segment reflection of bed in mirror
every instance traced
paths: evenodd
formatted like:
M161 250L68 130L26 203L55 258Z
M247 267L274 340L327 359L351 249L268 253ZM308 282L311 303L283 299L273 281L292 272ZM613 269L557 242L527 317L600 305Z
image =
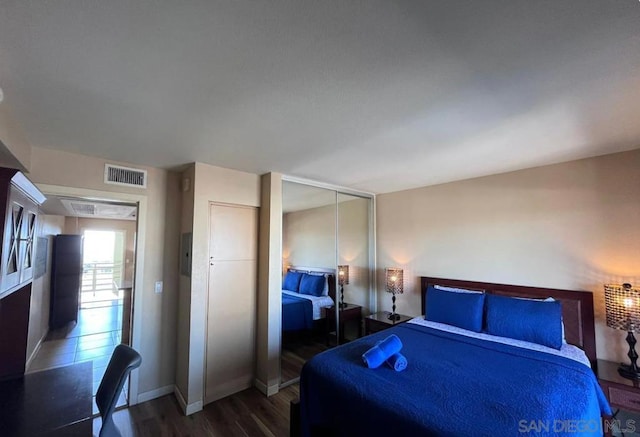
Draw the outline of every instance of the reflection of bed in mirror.
M289 267L283 280L282 299L282 331L287 332L301 332L323 329L319 325L325 314L325 308L333 306L336 298L335 269L306 267Z

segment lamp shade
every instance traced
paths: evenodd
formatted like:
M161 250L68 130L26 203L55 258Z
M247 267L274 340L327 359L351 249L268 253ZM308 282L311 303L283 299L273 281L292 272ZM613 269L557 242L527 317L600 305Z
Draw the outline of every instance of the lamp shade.
M605 293L606 325L610 327L631 332L640 332L640 289L634 287L630 284L624 284L620 285L604 285Z
M338 268L338 281L339 285L342 285L349 284L349 266L347 265L339 265Z
M390 293L397 294L403 294L403 270L399 268L385 268L386 284L386 291Z

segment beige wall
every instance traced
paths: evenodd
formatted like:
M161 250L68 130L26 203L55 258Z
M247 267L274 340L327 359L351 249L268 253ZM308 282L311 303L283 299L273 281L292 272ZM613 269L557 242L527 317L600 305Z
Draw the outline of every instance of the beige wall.
M370 307L369 282L369 200L340 194L338 206L338 227L336 240L336 206L332 205L286 213L283 217L283 268L289 265L336 269L336 242L339 254L338 265L349 265L350 283L344 287L345 302L361 305L367 314ZM339 300L339 286L336 294Z
M125 231L125 247L123 275L123 280L132 282L135 263L135 243L136 221L130 220L120 220L72 217L65 217L64 233L71 234L82 234L86 230Z
M625 360L624 333L605 327L603 283L640 282L640 150L452 183L381 195L377 198L378 302L381 309L390 310L390 296L383 291L383 271L385 267L399 266L405 268L405 293L398 297L398 312L410 315L419 315L419 275L569 289L588 290L594 292L598 358Z
M270 173L261 176L261 205L259 219L258 295L256 349L256 387L269 396L278 393L280 380L281 319L282 249L282 231L283 227L282 200L282 175L278 173Z
M23 171L30 169L31 163L31 146L28 142L25 134L21 127L13 116L6 102L0 104L0 166L14 168L18 168Z
M289 265L332 269L336 269L336 204L287 213L283 215L283 239L282 243L283 263L283 268Z
M369 204L372 200L339 194L338 199L338 252L339 256L338 265L349 265L349 284L344 285L344 302L352 303L363 307L363 312L366 316L370 311L372 302L370 302L370 289L369 238ZM339 297L339 285L338 287L338 299Z
M182 211L182 222L181 229L193 229L192 265L190 281L181 280L181 287L190 287L180 291L180 310L181 320L179 337L184 340L186 327L188 326L188 359L181 358L180 366L178 370L179 394L187 405L182 405L189 414L202 408L204 397L204 369L205 357L208 278L209 202L215 202L258 207L260 203L260 176L195 162L192 187L193 191L193 225L183 222L191 218L187 212ZM188 322L182 320L186 315L185 307L189 307ZM183 200L187 206L189 195L183 193ZM183 389L186 381L186 391Z
M47 252L47 262L46 271L42 277L33 279L30 306L29 325L27 347L27 358L29 362L32 359L38 345L44 338L48 332L49 324L50 294L51 263L52 257L53 237L58 234L63 232L64 222L65 218L61 216L47 215L41 214L38 219L38 229L37 236L46 238L48 239ZM36 251L39 247L36 242Z
M144 258L142 265L143 283L136 283L134 312L138 311L138 316L134 315L134 340L140 338L139 347L143 360L138 376L138 390L142 400L162 394L173 387L175 381L177 296L178 292L177 272L179 213L180 215L178 186L179 180L178 175L164 170L125 163L119 164L148 170L148 186L147 190L103 184L104 165L106 160L82 155L33 147L31 158L31 170L28 176L35 183L112 192L114 197L123 192L146 197L147 210L144 221L140 225L145 231ZM156 281L164 281L164 293L156 294L153 289Z

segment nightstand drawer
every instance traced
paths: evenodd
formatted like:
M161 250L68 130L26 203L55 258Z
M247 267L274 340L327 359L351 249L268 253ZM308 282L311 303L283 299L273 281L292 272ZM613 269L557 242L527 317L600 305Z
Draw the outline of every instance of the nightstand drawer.
M608 391L610 403L619 407L624 410L628 410L638 412L640 412L640 394L636 391L631 391L615 387L609 387Z
M366 334L376 333L389 328L390 326L388 325L376 323L368 322L366 328Z

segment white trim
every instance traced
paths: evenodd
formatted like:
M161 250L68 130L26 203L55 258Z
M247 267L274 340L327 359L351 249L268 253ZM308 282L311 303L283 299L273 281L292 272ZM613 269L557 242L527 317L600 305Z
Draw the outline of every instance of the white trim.
M141 330L143 310L143 301L145 246L148 200L146 195L114 192L46 184L35 184L45 194L60 196L68 196L96 200L112 200L130 202L136 202L138 206L135 274L133 300L132 304L133 312L133 318L131 338L131 344L134 349L140 350L142 342L141 335ZM139 368L131 372L129 379L129 405L134 405L138 403L139 389Z
M370 310L372 314L378 312L377 273L377 199L375 195L372 199L369 220L369 231L370 241L369 254L370 270L369 274L370 286Z
M300 382L300 377L297 377L280 384L279 389L283 389L291 385L293 385Z
M35 358L41 347L45 339L49 332L49 329L47 328L44 333L43 335L38 342L31 355L26 362L25 367L25 369L27 372L32 362Z
M142 403L173 393L176 387L172 384L163 387L142 393L139 393L138 398L138 403Z
M263 382L256 378L255 380L254 378L254 386L262 393L268 397L272 396L278 393L280 388L281 387L277 384L273 384L275 385L268 386Z
M202 401L198 401L188 405L185 400L180 390L177 385L174 388L174 394L183 412L187 416L202 410L203 409L203 405Z
M375 196L375 193L365 191L355 190L351 188L327 183L312 180L293 176L282 175L282 181L294 182L295 183L312 186L320 188L324 188L344 194L354 195L354 196L371 198Z

